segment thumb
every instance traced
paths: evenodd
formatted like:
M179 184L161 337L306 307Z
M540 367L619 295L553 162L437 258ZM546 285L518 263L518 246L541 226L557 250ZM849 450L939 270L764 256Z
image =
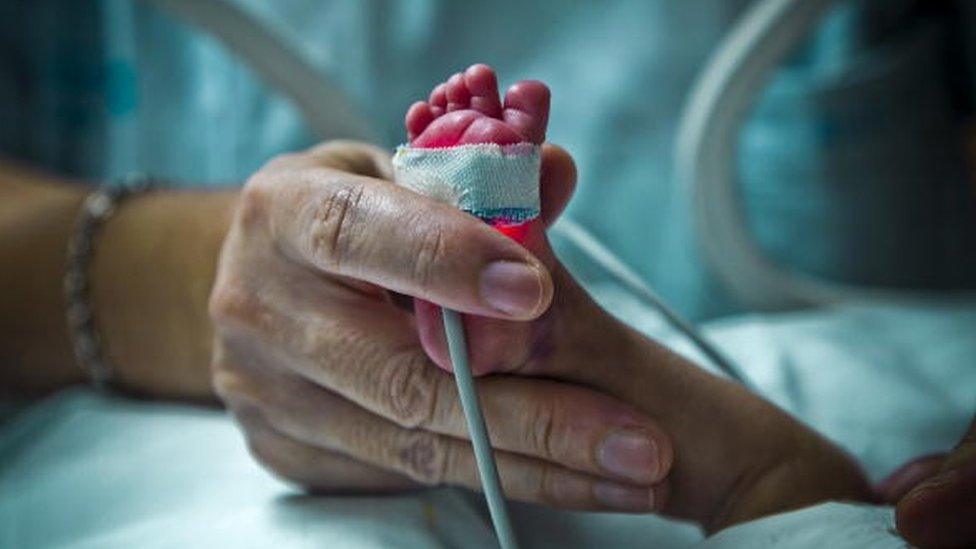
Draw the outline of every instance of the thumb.
M898 503L896 514L897 527L902 536L911 543L920 547L966 547L976 545L976 473L976 417L960 442L946 458L939 472L915 487Z
M565 149L549 143L543 145L541 162L540 183L541 218L545 226L551 226L566 207L575 189L577 178L576 166L570 154Z
M527 249L546 269L548 274L557 269L558 262L545 234L545 228L551 225L565 209L575 189L577 172L572 156L559 146L547 143L542 148L540 187L541 214L539 220L534 220L509 235ZM482 316L466 315L464 319L472 372L477 375L513 371L530 359L536 349L532 343L537 339L538 325ZM418 299L414 303L414 311L421 342L428 356L441 368L450 371L451 365L439 307L428 301Z

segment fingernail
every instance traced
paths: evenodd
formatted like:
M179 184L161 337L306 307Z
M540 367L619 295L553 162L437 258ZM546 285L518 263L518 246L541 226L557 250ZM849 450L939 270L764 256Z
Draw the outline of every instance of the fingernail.
M542 298L542 284L540 274L538 270L524 263L511 261L498 261L488 265L480 274L480 293L485 302L497 310L510 315L526 315L535 312Z
M623 511L652 511L654 502L653 491L649 488L638 488L607 482L599 482L594 485L593 492L595 500L611 509Z
M597 459L600 465L609 472L639 482L651 482L656 480L659 463L656 446L649 436L639 431L626 430L613 432L603 440L597 450Z

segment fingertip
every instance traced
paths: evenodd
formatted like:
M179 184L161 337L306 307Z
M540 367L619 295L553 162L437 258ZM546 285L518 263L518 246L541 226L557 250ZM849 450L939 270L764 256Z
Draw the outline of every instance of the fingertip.
M939 471L946 456L945 454L935 454L918 458L900 467L883 480L877 484L874 490L880 501L894 504L903 497L914 487L928 478L935 475Z
M671 486L669 480L663 480L652 487L653 498L651 512L661 512L665 510L669 502L671 490Z
M547 143L543 145L540 176L540 197L542 205L542 219L547 226L554 222L565 209L574 193L577 180L577 170L574 160L567 150L553 144Z
M931 543L932 537L938 534L927 526L930 522L924 501L920 501L910 493L897 504L895 510L895 526L901 536L914 545L923 546L927 543Z
M543 263L533 256L532 260L539 274L539 280L541 297L535 310L523 320L536 320L548 311L552 303L554 296L554 284L551 272Z
M656 504L654 490L646 487L634 486L608 481L599 481L593 485L593 496L596 501L607 510L626 513L646 513L652 511Z
M655 484L665 479L670 471L673 457L670 442L656 426L641 425L614 429L600 440L596 449L596 460L603 472L624 480L645 485Z
M441 308L435 304L423 299L414 299L414 311L418 335L422 347L427 355L436 366L447 372L453 371L448 352L446 336L443 324L443 318Z
M573 169L573 173L575 176L575 163L571 154L563 147L557 144L550 142L546 142L541 145L543 160L544 165L548 161L558 160L572 165Z
M976 464L959 468L947 470L915 487L897 504L895 515L896 527L901 535L912 544L923 547L936 546L971 546L976 540L976 524L970 519L976 512Z
M651 482L658 483L662 482L670 475L674 461L674 451L673 444L670 437L663 429L653 424L647 427L651 438L656 448L657 456L657 469L656 474L652 475Z
M548 309L553 297L553 281L548 271L537 259L533 258L528 262L504 260L491 262L483 268L479 276L479 293L482 300L487 306L511 320L528 321L539 317Z
M383 287L409 295L461 313L510 321L528 321L540 317L550 306L554 293L552 277L541 260L530 251L475 217L443 205L431 205L442 210L445 216L439 221L431 211L409 217L409 222L395 232L395 238L383 242L390 248L393 241L403 243L395 251L421 249L422 253L407 254L397 261L384 256L385 279L373 278ZM405 260L410 268L402 267Z
M542 289L542 298L537 309L533 314L531 319L533 320L541 316L548 311L552 303L554 296L554 283L551 273L547 267L537 260L535 260L540 273L540 282Z
M553 178L564 180L570 184L575 184L577 177L577 170L575 162L571 154L565 149L557 145L548 143L542 145L541 174L542 178Z

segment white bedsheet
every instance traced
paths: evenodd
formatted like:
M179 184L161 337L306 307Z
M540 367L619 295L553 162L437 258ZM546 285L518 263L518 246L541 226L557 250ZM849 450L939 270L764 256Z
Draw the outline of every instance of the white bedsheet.
M493 547L491 531L479 499L461 490L443 489L392 497L307 497L267 475L249 457L239 433L223 412L105 397L76 388L24 409L0 427L0 547L479 547ZM875 480L915 454L948 448L958 439L976 408L976 309L874 307L774 316L752 316L711 325L709 334L739 362L766 395L858 456ZM524 545L530 547L757 547L900 547L905 544L891 533L891 510L831 503L735 527L705 541L692 526L651 517L558 512L527 505L514 505L515 524ZM654 316L613 291L603 291L601 300L622 316L646 330L669 339ZM687 345L673 339L675 346L687 351Z

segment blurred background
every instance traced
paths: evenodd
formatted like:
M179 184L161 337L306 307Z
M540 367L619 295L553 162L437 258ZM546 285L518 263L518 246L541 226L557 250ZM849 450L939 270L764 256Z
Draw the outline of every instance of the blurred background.
M554 90L549 139L574 153L580 170L580 187L568 214L597 235L681 311L698 320L749 309L714 275L693 227L691 199L675 182L674 161L677 126L696 77L750 1L591 2L283 1L235 0L227 3L272 33L346 96L382 146L390 148L403 141L402 114L412 101L426 96L433 83L477 60L496 67L504 85L526 77L544 80ZM976 286L974 191L968 143L976 77L976 10L969 1L858 0L838 2L770 79L741 130L736 187L749 231L765 255L791 269L840 282L871 286L945 289ZM182 15L177 2L9 0L0 7L0 146L2 154L67 174L106 181L137 171L187 186L239 184L271 156L331 137L309 129L292 100L258 76L245 58L198 21Z
M732 37L757 32L745 19L760 6L791 3L761 0L495 0L491 2L440 0L1 0L0 5L0 159L40 169L63 181L112 185L137 172L179 188L236 188L273 156L337 138L365 139L390 150L404 141L405 110L451 74L479 61L496 68L503 88L520 79L541 79L553 90L548 139L574 154L580 182L565 217L595 236L679 312L698 324L740 366L763 395L853 454L874 482L909 458L951 447L972 417L976 318L971 302L949 301L976 286L976 4L971 0L809 0L823 8L769 73L761 75L723 155L727 155L729 201L702 203L700 192L719 184L708 177L688 180L681 170L681 129L704 113L692 102ZM478 498L449 488L386 498L302 497L260 469L223 411L102 394L77 386L38 402L0 402L0 546L391 546L492 546L493 538ZM516 504L515 524L527 541L545 546L647 545L684 547L702 540L698 528L652 517L569 513ZM560 231L553 231L558 252L604 306L636 328L710 367L710 362ZM759 276L736 277L729 265L774 266L779 279L830 289L825 299L803 299ZM759 256L726 247L715 218L729 220ZM23 316L0 319L16 345ZM275 71L283 66L303 69L296 79ZM880 291L885 299L867 304L854 300ZM842 302L848 307L792 310ZM17 302L0 288L0 305ZM14 296L31 306L38 296ZM52 314L62 329L63 309ZM0 229L16 236L13 222Z

